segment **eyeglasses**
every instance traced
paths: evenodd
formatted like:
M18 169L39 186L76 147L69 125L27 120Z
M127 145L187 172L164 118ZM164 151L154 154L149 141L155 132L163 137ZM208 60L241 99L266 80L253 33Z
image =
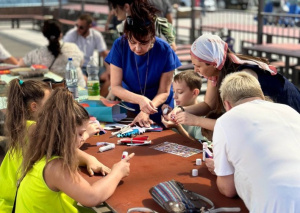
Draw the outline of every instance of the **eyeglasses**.
M81 26L77 24L75 24L76 27L81 30L85 29L85 26Z

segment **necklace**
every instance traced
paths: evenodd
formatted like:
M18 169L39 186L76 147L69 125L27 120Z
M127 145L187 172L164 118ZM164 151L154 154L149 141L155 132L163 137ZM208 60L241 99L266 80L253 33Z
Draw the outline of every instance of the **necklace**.
M149 58L149 50L148 52L147 61L147 65L146 74L145 78L144 91L142 91L142 88L140 80L138 68L137 64L136 55L134 54L135 63L136 67L136 70L138 78L139 85L140 87L141 95L145 96L146 86L148 72Z

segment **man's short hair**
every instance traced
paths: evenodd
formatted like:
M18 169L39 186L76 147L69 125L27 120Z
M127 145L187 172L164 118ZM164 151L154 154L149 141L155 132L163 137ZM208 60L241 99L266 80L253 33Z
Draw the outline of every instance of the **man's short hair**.
M93 19L91 15L87 14L81 14L78 19L81 20L85 20L88 25L91 25L93 21Z
M252 75L246 72L233 72L235 73L228 74L224 79L221 84L220 90L219 88L221 98L223 102L226 100L233 104L234 104L240 100L242 100L246 98L259 97L263 99L264 99L264 97L259 81Z
M199 89L200 91L202 84L202 80L200 76L195 72L192 70L185 70L187 71L183 71L178 74L174 76L174 82L180 82L185 81L187 85L190 89L190 90Z

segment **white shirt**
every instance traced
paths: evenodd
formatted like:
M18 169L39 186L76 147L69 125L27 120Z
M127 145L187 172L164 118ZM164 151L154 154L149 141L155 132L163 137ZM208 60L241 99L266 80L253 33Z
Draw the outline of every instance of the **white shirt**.
M81 66L80 66L83 61L83 55L76 44L66 42L62 44L61 49L62 54L59 55L56 59L51 68L51 71L55 73L62 77L66 77L65 76L66 65L70 56L73 60L73 64L76 68L77 69L78 81L78 85L85 88L86 84L81 70ZM48 67L53 63L54 57L51 52L50 52L46 46L45 46L38 48L26 54L23 58L24 62L27 66L31 66L33 64L42 64Z
M11 57L11 54L4 48L2 44L0 44L0 60L4 60Z
M217 176L224 176L234 174L235 186L238 194L242 198L250 212L300 212L300 114L293 109L286 105L273 103L261 100L255 100L237 106L227 112L217 120L214 130L213 143L215 170Z
M83 53L84 55L84 62L83 66L85 67L88 63L90 59L90 56L93 56L94 50L96 50L100 53L108 49L101 33L92 28L89 29L89 35L85 38L77 33L77 28L75 27L67 32L63 40L66 42L71 42L76 44Z

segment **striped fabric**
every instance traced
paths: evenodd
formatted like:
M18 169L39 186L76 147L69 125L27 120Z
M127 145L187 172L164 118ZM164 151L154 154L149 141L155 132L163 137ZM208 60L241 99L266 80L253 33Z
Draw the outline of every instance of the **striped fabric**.
M165 182L163 182L158 184L150 189L150 193L155 201L163 208L167 207L165 206L167 202L171 201L176 202L181 202L185 207L185 211L183 212L188 212L188 210L192 210L196 208L195 207L194 205L187 197L183 192L183 188L180 184L173 180Z

